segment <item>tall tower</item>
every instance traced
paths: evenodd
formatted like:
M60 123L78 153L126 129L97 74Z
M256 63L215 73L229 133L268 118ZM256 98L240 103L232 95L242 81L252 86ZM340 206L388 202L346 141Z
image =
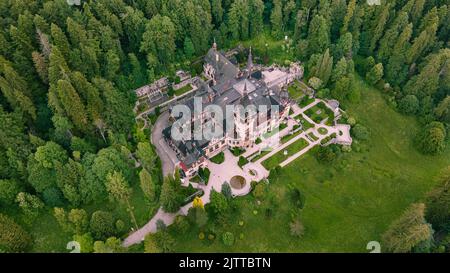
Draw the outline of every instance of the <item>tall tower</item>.
M248 78L250 78L250 77L252 73L253 66L252 53L252 49L250 46L248 58L247 67Z
M215 37L214 40L212 47L214 50L217 50L217 45Z

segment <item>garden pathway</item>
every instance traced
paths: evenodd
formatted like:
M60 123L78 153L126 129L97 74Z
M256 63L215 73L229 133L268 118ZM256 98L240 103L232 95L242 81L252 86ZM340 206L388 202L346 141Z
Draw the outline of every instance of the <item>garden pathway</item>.
M195 183L190 183L195 188L204 190L204 194L201 198L204 205L209 204L211 191L213 189L218 192L220 192L224 182L229 182L233 176L238 175L244 176L247 182L243 189L237 190L232 188L233 195L238 196L247 195L250 191L250 181L260 181L265 176L266 178L268 174L266 171L253 168L251 170L256 171L256 175L252 175L249 171L250 169L241 169L238 165L239 158L234 156L229 150L224 150L225 160L222 164L216 164L208 161L208 167L210 171L210 177L207 185L202 185ZM157 232L157 227L156 222L161 219L165 224L167 226L172 224L178 215L186 215L192 206L192 202L182 207L175 213L167 213L161 207L149 222L141 228L128 236L123 242L123 246L126 247L142 242L147 234Z

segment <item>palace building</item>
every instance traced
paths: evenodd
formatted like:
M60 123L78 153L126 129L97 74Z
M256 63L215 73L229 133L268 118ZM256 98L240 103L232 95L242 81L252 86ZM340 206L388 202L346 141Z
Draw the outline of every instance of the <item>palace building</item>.
M187 178L195 175L199 168L207 167L207 160L228 148L240 148L244 149L254 146L257 139L277 128L289 114L291 103L287 89L288 85L296 79L300 79L303 75L303 69L298 63L294 63L288 68L273 67L265 68L254 66L251 47L249 51L247 66L241 70L238 65L227 58L224 52L219 51L215 42L206 55L203 75L206 80L202 81L194 97L182 103L189 108L192 115L183 128L190 128L194 134L194 121L202 127L195 130L202 130L210 126L220 126L224 134L209 140L200 140L194 139L193 135L188 139L176 140L171 137L172 126L167 127L163 132L165 140L175 152L179 161L179 167ZM234 105L233 119L233 129L227 128L225 120L220 120L208 109L208 105L219 106L222 110L224 119L227 106ZM194 113L194 98L201 99L202 112ZM181 116L175 116L172 111L171 121L180 120Z

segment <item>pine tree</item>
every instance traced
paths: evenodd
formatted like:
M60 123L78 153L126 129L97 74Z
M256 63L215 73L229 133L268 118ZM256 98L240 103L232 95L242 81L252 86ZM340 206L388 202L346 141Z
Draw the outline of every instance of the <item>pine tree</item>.
M282 9L282 5L281 0L275 0L274 3L274 7L271 14L270 19L272 31L272 35L279 40L282 36L284 32L283 19Z
M140 50L145 54L151 53L158 57L159 62L163 64L167 64L173 60L176 47L175 44L175 27L170 18L165 16L157 15L147 23L146 27L146 31L144 32Z
M88 120L86 111L81 99L75 89L69 81L65 80L59 80L57 84L57 92L59 100L64 109L66 114L71 120L77 129L83 132L85 132L87 128Z
M315 15L311 22L308 35L309 46L308 47L309 54L320 53L324 51L329 48L330 43L330 39L329 35L330 29L324 17L320 15Z
M141 189L146 197L151 201L154 201L155 199L156 192L155 187L156 186L150 174L146 169L142 169L139 174L140 181L140 185Z

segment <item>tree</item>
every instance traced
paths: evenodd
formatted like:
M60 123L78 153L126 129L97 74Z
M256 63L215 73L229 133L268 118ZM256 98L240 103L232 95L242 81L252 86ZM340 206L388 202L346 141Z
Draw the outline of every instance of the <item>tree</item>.
M89 221L87 212L83 209L73 209L69 212L68 216L68 220L71 224L73 227L74 232L77 234L82 234L86 232L89 224Z
M425 204L413 204L404 211L400 218L394 221L382 237L382 245L385 250L389 252L400 253L413 252L422 246L428 244L432 239L433 231L430 225L426 221L424 217L425 209Z
M312 77L316 77L320 79L322 82L323 86L326 86L331 76L331 74L333 66L333 58L334 57L330 56L330 53L328 48L320 57L317 62L311 69L310 74Z
M217 192L213 190L210 194L210 203L208 204L208 208L210 208L213 213L213 215L217 215L216 216L225 214L229 209L229 203L227 198L224 194L220 193Z
M24 214L24 220L27 224L31 224L37 218L39 214L41 209L44 207L44 203L36 196L25 192L19 192L16 198L16 201Z
M146 169L142 169L139 174L140 181L140 185L141 189L146 197L151 201L154 201L156 196L156 186L150 174Z
M38 147L34 155L30 156L27 169L29 174L28 180L37 192L42 192L46 189L56 186L56 166L60 164L66 164L68 157L65 150L59 145L49 140L44 146Z
M175 241L170 234L166 231L157 231L159 232L147 234L144 241L145 254L146 253L165 253L172 252L175 244Z
M57 83L57 92L59 100L67 115L78 130L85 132L87 127L88 121L87 114L84 106L82 102L80 97L70 82L66 80L59 80Z
M104 99L104 111L103 115L104 119L104 123L111 129L115 132L122 133L126 133L130 131L133 118L131 105L128 102L126 98L123 93L119 92L114 85L110 82L104 79L100 78L94 78L93 81L94 85L100 92Z
M232 198L232 191L229 183L226 182L222 184L221 188L221 192L225 197L229 199Z
M190 223L200 228L204 227L206 224L208 220L207 214L206 213L203 207L196 206L195 208L194 206L189 209L187 217Z
M407 114L416 114L419 110L420 104L419 106L419 101L415 95L407 95L399 101L399 108L400 112Z
M351 132L353 136L357 139L362 140L368 140L370 136L370 134L367 128L360 124L356 124L352 129Z
M80 252L83 253L89 253L93 252L94 248L93 249L94 243L94 241L90 233L86 233L81 235L79 234L77 234L73 235L73 240L79 243L80 245Z
M439 122L432 122L427 125L421 133L419 133L417 141L419 150L425 154L429 154L434 155L441 153L445 150L446 144L446 132L445 128L443 124Z
M0 179L0 204L5 205L10 205L14 204L15 199L21 188L19 184L16 180L6 180Z
M152 172L157 158L155 153L149 142L139 142L137 146L136 155L143 168L145 168L148 172Z
M105 240L105 242L101 241L96 241L93 246L93 249L94 253L122 253L126 252L126 250L122 245L122 244L121 240L115 237L111 237Z
M189 37L186 37L184 41L184 52L186 56L187 59L191 59L194 54L195 54L195 50L194 45Z
M450 227L450 167L447 167L441 174L439 178L439 182L437 186L428 193L426 198L425 205L426 203L425 217L429 223L431 223L434 229L438 231L444 230L448 230Z
M98 239L103 240L110 237L114 235L115 231L114 226L114 221L113 216L110 212L102 211L96 211L92 214L90 222L90 230L92 233L95 239Z
M13 109L16 109L24 114L32 120L36 120L36 108L33 102L29 87L25 79L26 78L21 77L17 71L12 67L8 64L4 64L0 63L0 89L3 95L6 99Z
M276 0L275 2L274 0L274 7L271 14L270 19L272 31L272 35L276 38L280 39L282 36L284 31L283 24L282 4L280 0Z
M352 81L350 77L344 76L336 82L334 89L332 89L331 93L332 97L339 100L343 100L347 98L351 91L351 87Z
M109 194L111 200L121 203L126 204L128 212L129 212L132 220L135 225L136 229L138 229L137 222L133 210L133 208L130 203L130 199L132 191L127 182L123 176L121 172L115 172L108 174L106 182L106 188Z
M19 225L12 219L6 215L0 213L0 248L1 248L7 251L14 252L20 252L25 251L31 246L32 240L31 236Z
M167 64L173 60L176 47L175 42L175 27L170 18L166 16L162 16L158 14L155 16L147 23L146 28L142 38L141 49L140 47L141 52L146 54L151 53L158 57L159 62L163 64Z
M349 27L349 23L350 23L354 15L356 6L356 0L350 0L347 7L347 11L345 16L344 18L343 25L340 32L341 34L341 35L347 32Z
M164 180L161 191L160 199L161 205L165 212L174 213L178 211L178 210L184 202L184 198L181 194L181 182L179 179L172 177L166 177Z
M309 54L321 53L328 49L330 45L330 27L327 22L325 18L321 15L315 15L311 21L308 34L308 44L309 42L308 50Z
M384 74L383 65L382 63L377 63L366 75L366 79L370 84L374 85L380 81Z

